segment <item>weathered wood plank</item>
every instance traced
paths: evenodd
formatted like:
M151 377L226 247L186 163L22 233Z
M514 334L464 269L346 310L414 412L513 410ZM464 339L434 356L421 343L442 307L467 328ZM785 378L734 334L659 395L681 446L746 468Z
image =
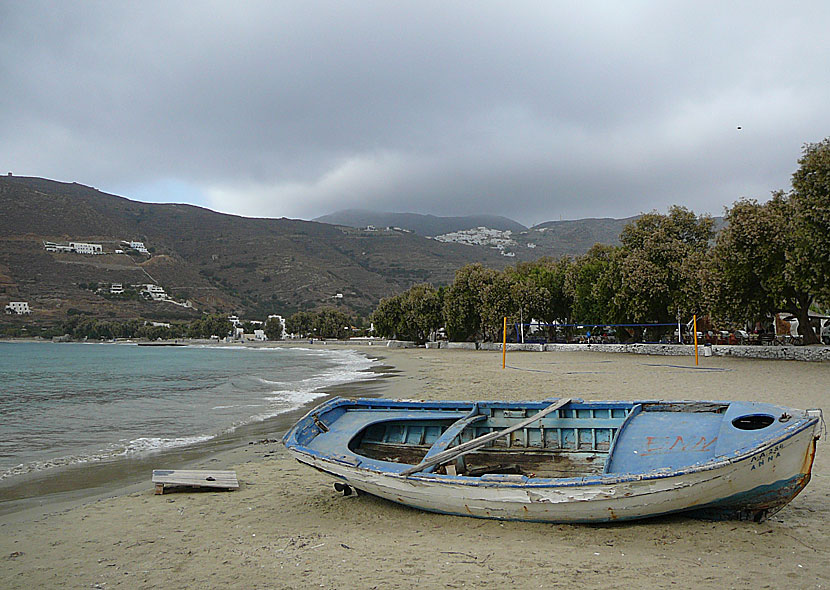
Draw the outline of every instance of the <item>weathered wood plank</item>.
M189 470L153 470L152 481L155 485L155 494L164 494L165 486L176 487L202 487L228 489L238 489L239 485L235 471Z

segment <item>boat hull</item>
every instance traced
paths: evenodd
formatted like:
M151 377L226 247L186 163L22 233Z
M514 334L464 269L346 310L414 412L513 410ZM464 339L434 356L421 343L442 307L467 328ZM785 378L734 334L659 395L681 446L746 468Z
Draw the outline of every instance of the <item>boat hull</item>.
M813 424L743 455L722 459L713 463L677 471L663 470L641 475L622 474L580 478L548 479L497 477L490 479L420 473L408 476L363 468L293 448L288 448L299 461L326 473L356 489L397 503L432 512L496 519L561 523L603 522L636 519L688 511L693 516L721 519L725 518L760 519L786 505L806 486L810 479L816 441Z

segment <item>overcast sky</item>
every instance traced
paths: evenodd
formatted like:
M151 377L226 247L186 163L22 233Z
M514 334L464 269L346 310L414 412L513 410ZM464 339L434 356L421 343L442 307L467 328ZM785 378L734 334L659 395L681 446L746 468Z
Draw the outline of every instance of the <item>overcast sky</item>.
M0 5L0 170L77 182L141 201L186 202L245 216L311 218L340 209L356 207L440 215L502 214L528 225L561 218L622 217L679 204L716 215L742 195L765 200L773 189L787 189L803 144L830 136L830 2L509 2L369 2L62 2L1 0Z

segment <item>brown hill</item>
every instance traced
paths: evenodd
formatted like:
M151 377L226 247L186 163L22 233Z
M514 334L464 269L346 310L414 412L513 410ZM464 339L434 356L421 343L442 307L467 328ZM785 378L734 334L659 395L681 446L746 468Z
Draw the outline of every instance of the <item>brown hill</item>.
M62 183L42 178L0 177L0 269L5 278L0 287L0 304L12 299L28 300L36 315L58 320L70 311L105 317L174 317L192 315L193 311L167 303L109 300L87 288L92 283L157 283L178 300L190 299L199 311L235 311L251 318L336 304L363 315L372 310L381 297L400 291L418 282L449 283L458 267L473 261L500 268L511 262L490 249L442 243L410 233L395 231L368 231L291 219L255 219L223 214L189 205L139 203L74 183ZM107 255L99 256L46 252L43 241L63 242L74 241L101 243ZM151 258L137 253L116 254L115 249L122 249L121 240L142 240L152 253Z

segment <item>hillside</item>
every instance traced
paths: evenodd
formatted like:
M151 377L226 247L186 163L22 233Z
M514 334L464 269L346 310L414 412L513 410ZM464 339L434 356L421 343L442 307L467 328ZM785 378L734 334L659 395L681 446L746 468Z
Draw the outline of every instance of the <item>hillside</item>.
M399 231L367 231L299 220L242 218L188 205L140 203L74 183L62 183L43 179L0 176L0 299L2 305L11 300L26 300L40 318L59 320L73 313L117 318L128 317L166 318L192 316L203 311L237 312L251 318L335 304L364 315L374 308L380 298L424 281L440 284L450 283L457 268L473 261L501 269L510 261L491 249L441 243L416 234ZM190 300L198 312L165 302L111 301L82 286L92 283L158 283L178 301ZM103 244L106 255L99 256L46 252L42 242L91 242ZM149 257L135 253L115 254L122 240L143 241L153 254Z
M548 255L557 257L564 255L578 255L583 253L596 243L619 245L619 237L625 225L636 220L639 216L634 216L622 219L604 218L591 218L576 220L551 221L536 225L528 230L527 235L528 242L534 243Z
M74 314L119 319L139 317L156 320L184 319L215 311L255 318L333 305L364 316L373 310L381 297L399 292L416 283L450 284L458 267L475 262L499 269L518 261L581 254L597 242L617 243L621 228L633 219L595 219L549 222L528 229L505 218L486 217L450 218L402 214L353 227L303 220L247 218L224 214L191 205L140 203L75 183L63 183L44 179L4 176L0 183L0 307L13 300L28 301L36 320L54 323ZM174 301L148 301L134 295L124 300L96 292L97 285L159 284ZM102 245L105 255L93 255L45 251L44 243L88 242ZM131 250L122 241L142 241L150 251L147 255ZM369 230L365 227L405 227L407 218L427 225L410 224L408 232L396 229ZM435 239L417 233L434 233Z
M624 226L637 218L636 216L623 219L599 218L547 222L528 228L508 218L495 216L442 217L405 213L386 213L355 209L342 211L316 218L317 221L358 228L375 227L398 227L448 243L459 243L492 249L496 248L507 257L516 260L533 260L543 256L558 257L565 255L575 256L585 252L596 243L618 244L620 232Z
M409 230L423 236L433 237L449 233L483 227L505 231L519 232L528 229L523 225L505 217L489 215L481 215L458 217L446 217L409 213L399 213L381 212L359 209L349 209L318 217L314 221L331 224L359 228L364 228L371 226L378 228L396 227Z

